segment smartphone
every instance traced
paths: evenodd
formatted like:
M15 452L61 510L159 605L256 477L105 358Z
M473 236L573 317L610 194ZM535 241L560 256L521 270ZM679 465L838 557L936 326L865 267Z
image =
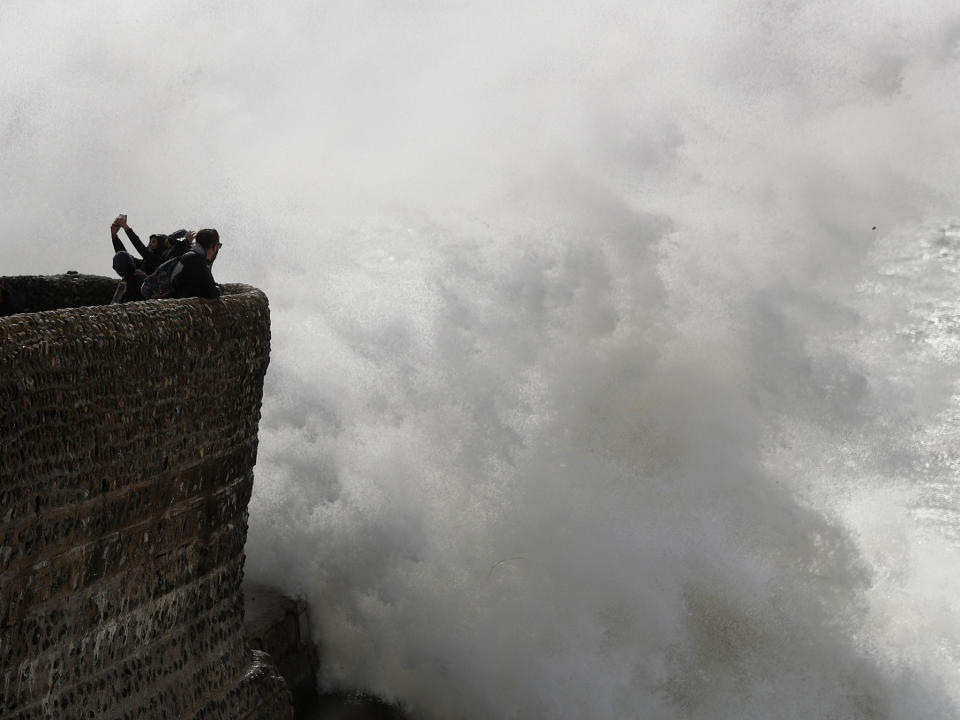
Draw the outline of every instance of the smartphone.
M119 217L122 221L126 221L127 217L127 215L125 214L120 214Z

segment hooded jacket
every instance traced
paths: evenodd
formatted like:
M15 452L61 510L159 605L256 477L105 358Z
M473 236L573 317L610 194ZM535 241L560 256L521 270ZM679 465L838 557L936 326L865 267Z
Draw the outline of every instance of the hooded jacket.
M215 299L220 298L220 291L213 278L211 268L212 263L206 259L206 249L201 246L195 244L180 257L180 262L174 270L171 277L174 298L184 298L197 297Z
M123 291L120 297L115 298L115 302L127 302L143 300L141 293L141 287L146 276L144 272L137 267L136 258L124 251L116 253L113 259L113 268L123 280Z

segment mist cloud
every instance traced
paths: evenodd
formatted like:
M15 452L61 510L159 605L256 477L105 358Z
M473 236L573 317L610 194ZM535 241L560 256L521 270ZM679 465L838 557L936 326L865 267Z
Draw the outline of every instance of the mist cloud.
M122 210L140 233L216 225L226 243L215 276L261 286L271 299L273 338L247 551L249 574L305 595L315 608L324 687L364 688L405 704L420 717L680 718L955 717L960 690L945 568L922 552L932 541L945 558L954 552L909 519L919 493L905 478L928 458L910 426L940 450L954 365L898 343L918 293L948 288L949 266L921 265L899 296L884 263L953 212L960 134L954 121L960 16L947 2L900 10L867 3L704 3L346 3L5 3L0 10L3 273L109 272L108 224ZM883 308L860 290L875 281Z

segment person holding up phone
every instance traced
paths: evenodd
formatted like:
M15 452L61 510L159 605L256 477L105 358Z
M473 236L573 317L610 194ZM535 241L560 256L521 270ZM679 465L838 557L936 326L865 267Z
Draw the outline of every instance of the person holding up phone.
M121 227L142 258L138 263L138 268L148 275L152 273L163 261L164 255L168 249L167 242L167 236L162 234L153 234L149 236L148 244L144 245L137 234L128 226L126 214L120 214L113 222L110 227L112 241L115 253L122 252L127 252L125 247L119 237L118 233Z

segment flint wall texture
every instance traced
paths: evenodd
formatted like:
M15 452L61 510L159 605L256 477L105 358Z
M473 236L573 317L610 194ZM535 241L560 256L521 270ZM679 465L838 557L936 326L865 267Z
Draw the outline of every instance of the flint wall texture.
M244 638L241 579L264 375L268 364L270 331L267 299L259 290L243 285L225 286L222 300L165 300L106 306L117 281L89 276L66 275L43 278L6 278L32 312L0 318L0 717L21 720L60 718L279 719L293 716L289 692L265 654L250 650Z

